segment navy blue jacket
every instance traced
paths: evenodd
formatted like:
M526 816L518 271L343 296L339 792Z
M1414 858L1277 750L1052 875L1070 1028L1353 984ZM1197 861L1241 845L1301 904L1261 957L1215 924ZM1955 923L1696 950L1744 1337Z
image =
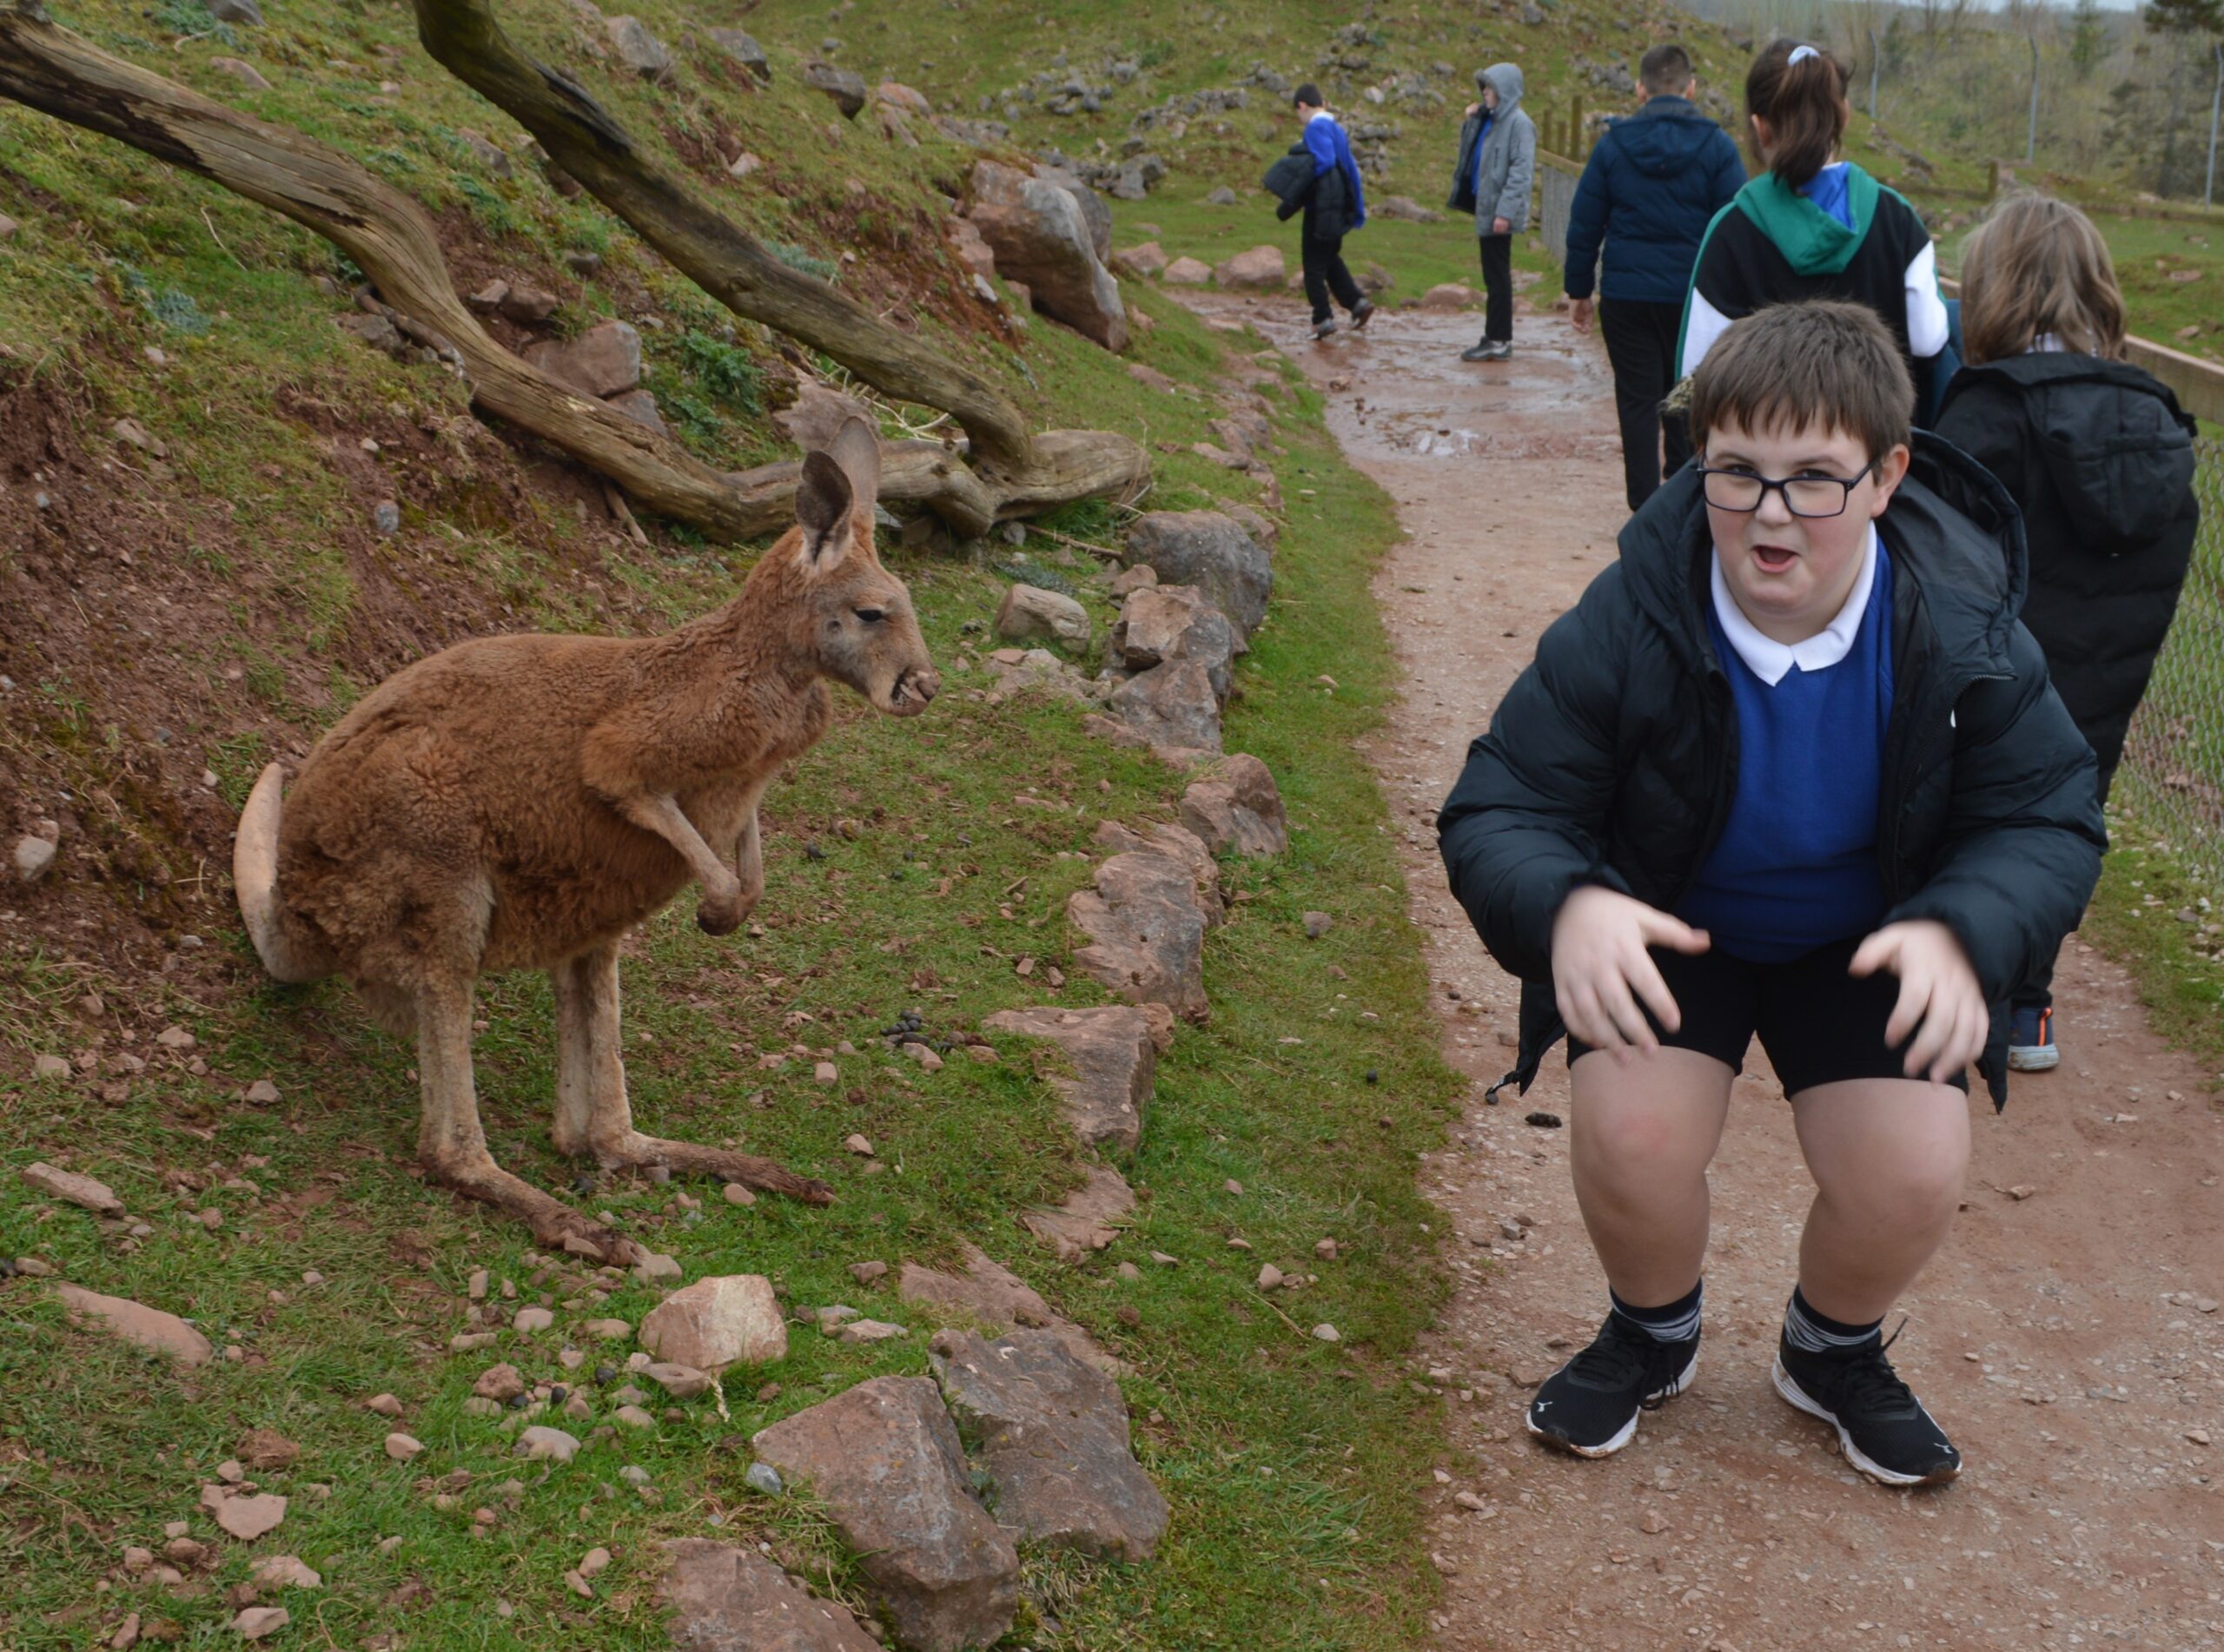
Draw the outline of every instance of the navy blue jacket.
M1605 254L1598 286L1604 299L1679 304L1685 301L1702 240L1711 221L1745 183L1745 172L1731 137L1685 98L1658 96L1634 116L1611 122L1588 160L1573 199L1568 231L1564 288L1571 298L1590 298L1602 238Z

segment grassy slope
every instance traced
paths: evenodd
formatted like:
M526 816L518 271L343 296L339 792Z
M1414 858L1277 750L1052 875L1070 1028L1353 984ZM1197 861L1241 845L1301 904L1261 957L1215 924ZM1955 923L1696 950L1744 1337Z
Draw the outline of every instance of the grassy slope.
M234 803L265 753L306 743L381 671L439 641L500 626L651 628L728 592L749 558L662 529L638 552L571 507L565 473L524 449L472 448L471 471L421 435L463 410L453 380L368 355L332 328L328 251L255 208L120 149L0 107L0 192L23 228L0 254L0 386L54 418L39 477L134 506L165 536L120 575L86 534L0 538L0 666L12 676L0 757L28 812L68 803L65 872L0 923L0 1162L62 1161L106 1180L155 1231L142 1246L0 1180L0 1254L36 1254L83 1283L186 1312L239 1358L182 1374L72 1330L35 1284L0 1284L0 1494L16 1514L0 1539L0 1637L21 1648L79 1646L130 1611L214 1634L254 1553L298 1553L327 1583L286 1602L341 1644L616 1647L659 1643L653 1540L713 1530L772 1542L838 1589L848 1578L805 1510L754 1499L740 1484L748 1431L870 1374L923 1369L923 1339L857 1351L799 1335L768 1402L737 1382L731 1424L705 1404L547 1473L508 1459L507 1437L461 1408L477 1371L499 1357L543 1379L580 1318L645 1312L652 1293L526 1269L522 1232L414 1180L412 1053L369 1028L345 991L262 984L202 863L222 864L224 810L188 797L204 763ZM1138 1449L1175 1504L1159 1562L1128 1572L1032 1556L1023 1642L1036 1647L1386 1648L1413 1643L1433 1589L1409 1495L1440 1437L1403 1365L1439 1288L1411 1166L1450 1108L1380 800L1354 748L1393 687L1365 580L1393 529L1386 500L1334 456L1307 392L1277 396L1292 499L1275 616L1241 667L1228 736L1274 766L1298 829L1285 860L1230 871L1241 898L1208 948L1214 1023L1179 1034L1131 1179L1148 1196L1132 1235L1081 1267L1059 1266L1011 1218L1079 1180L1076 1157L1024 1047L928 1076L884 1054L873 1035L906 1005L946 1032L1042 995L1013 962L1068 963L1064 896L1085 882L1095 820L1167 818L1180 782L1148 760L1081 737L1069 705L988 703L981 674L960 674L925 721L843 720L771 797L763 935L710 942L680 906L648 926L627 965L633 1094L645 1128L745 1143L837 1182L836 1207L682 1208L672 1188L621 1180L589 1196L696 1274L764 1271L800 1305L844 1299L900 1322L909 1312L848 1278L851 1261L945 1259L977 1239L1130 1362ZM705 453L732 462L775 450L745 367L679 341L725 342L725 322L595 208L474 169L455 132L515 133L417 53L398 10L302 3L266 30L169 47L195 14L73 4L61 19L132 56L342 144L442 211L463 280L500 268L562 290L573 316L653 314L652 385ZM777 188L708 183L729 208L808 254L868 254L844 281L884 281L1050 421L1195 441L1210 404L1147 393L1102 354L1041 322L1010 348L939 309L918 230L963 151L884 148L792 86L752 96L695 51L669 93L583 71L652 145L733 136L767 156ZM118 1553L195 1514L196 1489L255 1425L301 1443L295 1467L257 1477L294 1498L285 1526L251 1549L215 1538L211 1566L183 1596L123 1578ZM478 1074L497 1156L546 1186L570 1178L546 1143L551 1033L546 985L517 977L486 990ZM898 558L943 663L1002 589L979 558ZM474 1265L559 1306L556 1332L451 1357ZM1137 355L1191 384L1220 372L1225 342L1147 294L1157 327ZM1340 1348L1294 1332L1248 1285L1262 1260L1320 1273L1286 1311L1340 1327ZM1154 502L1193 506L1249 489L1182 453L1163 459ZM361 1398L396 1393L427 1454L393 1464ZM504 7L538 49L579 62L563 6ZM836 1088L764 1056L851 1041ZM166 475L105 435L127 413L172 446ZM34 1080L32 1054L92 1050L98 1080ZM559 1577L593 1543L618 1555L590 1603ZM277 89L244 97L208 60L225 52L258 63ZM1042 566L1089 590L1094 558L1036 543ZM378 542L361 519L381 492L402 500L403 533ZM151 1041L173 1021L196 1034L203 1074ZM103 644L66 624L71 605L122 630ZM772 370L771 343L743 326L730 347ZM601 252L595 281L565 275L563 250ZM859 1130L877 1143L878 1174L838 1147ZM652 3L640 15L677 44L679 11ZM617 1479L629 1461L654 1475L653 1503ZM1080 510L1066 531L1102 539L1107 514ZM1318 942L1297 922L1313 908L1338 920ZM268 1076L282 1103L236 1099ZM34 482L7 472L13 512Z

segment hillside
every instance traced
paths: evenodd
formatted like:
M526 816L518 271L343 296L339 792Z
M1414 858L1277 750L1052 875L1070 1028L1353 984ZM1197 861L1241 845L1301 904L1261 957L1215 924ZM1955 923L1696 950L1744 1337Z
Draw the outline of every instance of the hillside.
M1082 1183L1087 1169L1026 1041L930 1074L882 1039L890 1023L963 1043L1000 1008L1104 1001L1075 968L1065 905L1100 860L1099 823L1170 820L1182 776L1080 729L1081 704L1003 687L981 638L1011 578L1078 593L1102 638L1108 556L1130 512L1098 501L962 546L926 519L884 530L947 685L923 720L876 719L844 694L832 733L765 800L767 896L747 935L709 940L684 896L628 947L625 1038L643 1127L764 1153L836 1185L834 1207L723 1204L715 1187L579 1173L549 1149L553 1018L540 977L486 983L474 1054L489 1141L504 1165L679 1256L688 1274L765 1273L794 1306L849 1301L913 1334L870 1346L798 1332L776 1380L663 1410L641 1433L599 1432L572 1466L518 1464L473 1390L492 1358L560 1380L557 1339L508 1332L500 1355L451 1351L496 1309L467 1290L480 1269L526 1305L638 1320L660 1292L533 1257L530 1234L414 1174L415 1052L374 1029L346 988L273 988L242 940L226 876L235 811L266 759L295 756L381 677L448 642L506 630L659 632L730 596L759 550L617 509L595 477L470 403L465 385L430 351L380 334L330 247L238 196L10 102L0 116L0 831L59 836L53 871L0 892L0 1252L1 1492L11 1509L0 1641L73 1648L137 1622L149 1639L219 1635L281 1546L322 1576L321 1592L286 1591L295 1624L355 1645L658 1645L659 1542L683 1534L762 1544L837 1598L861 1601L858 1571L809 1504L745 1487L751 1432L873 1376L921 1372L933 1319L849 1271L866 1260L950 1266L978 1243L1122 1361L1137 1454L1174 1505L1174 1530L1148 1566L1028 1554L1019 1634L1031 1646L1409 1646L1433 1590L1410 1498L1441 1437L1411 1350L1440 1289L1413 1155L1437 1140L1456 1083L1438 1063L1382 802L1355 749L1393 689L1367 578L1394 528L1384 499L1336 457L1313 395L1254 339L1211 331L1153 289L1129 294L1148 328L1123 359L974 292L943 230L978 150L919 122L917 148L839 115L775 36L764 86L672 4L638 9L678 62L663 83L624 72L586 10L536 0L501 10L532 50L579 76L647 149L754 232L989 377L1039 426L1118 430L1149 444L1155 509L1284 504L1274 617L1235 670L1227 738L1277 774L1294 831L1286 856L1227 867L1230 918L1207 947L1212 1014L1160 1058L1148 1135L1122 1163L1142 1202L1115 1248L1065 1263L1015 1219ZM97 0L56 11L99 46L354 155L433 211L460 291L503 281L554 298L485 321L514 347L631 321L659 413L705 463L733 469L794 453L778 416L812 386L857 390L832 364L718 307L586 197L561 194L515 126L426 57L400 6L270 0L262 25ZM208 1366L177 1371L73 1325L41 1285L43 1272L187 1314L222 1351ZM283 1531L251 1547L213 1530L200 1491L257 1428L281 1433L299 1455L255 1477L291 1499ZM1264 397L1273 469L1239 474L1189 451L1235 397ZM96 1220L18 1177L35 1160L101 1179L129 1214ZM1268 1259L1315 1273L1285 1312L1253 1286ZM381 1453L385 1392L427 1454L408 1466ZM880 404L884 435L946 427L929 409ZM586 1595L564 1580L591 1546L616 1556Z

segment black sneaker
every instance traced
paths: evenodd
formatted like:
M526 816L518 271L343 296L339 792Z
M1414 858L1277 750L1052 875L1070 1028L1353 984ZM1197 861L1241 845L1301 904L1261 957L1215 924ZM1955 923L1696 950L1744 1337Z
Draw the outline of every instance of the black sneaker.
M1634 1436L1640 1411L1654 1409L1690 1385L1696 1369L1698 1337L1674 1343L1658 1342L1611 1312L1595 1340L1541 1384L1526 1415L1528 1431L1547 1444L1586 1457L1604 1457L1621 1450Z
M1460 353L1460 360L1470 362L1493 362L1509 359L1512 352L1511 340L1492 340L1486 339Z
M1880 1335L1853 1349L1817 1354L1801 1351L1782 1339L1771 1377L1777 1392L1791 1405L1834 1426L1846 1461L1863 1474L1889 1486L1909 1487L1943 1483L1958 1476L1962 1457L1936 1422L1896 1374L1885 1354L1889 1345Z
M1338 330L1338 324L1332 317L1313 323L1312 336L1317 340L1327 339Z
M1363 330L1377 307L1371 300L1362 297L1358 306L1352 310L1350 326L1354 332Z

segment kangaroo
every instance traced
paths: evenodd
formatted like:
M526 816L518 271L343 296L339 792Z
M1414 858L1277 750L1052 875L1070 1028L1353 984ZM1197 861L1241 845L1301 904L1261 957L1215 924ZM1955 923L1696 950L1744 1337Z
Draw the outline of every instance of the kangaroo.
M665 636L639 640L525 634L466 642L414 664L381 684L321 738L286 794L279 764L263 770L242 814L233 865L246 930L269 975L292 983L340 975L356 985L381 1025L416 1037L422 1097L418 1155L430 1178L522 1219L549 1246L621 1262L639 1254L633 1244L500 1167L489 1153L477 1109L470 1047L474 983L481 974L545 968L554 985L559 1058L553 1137L559 1150L604 1166L667 1166L825 1205L832 1190L764 1158L646 1136L633 1128L621 1057L618 957L624 935L693 881L700 886L698 925L721 936L744 923L764 889L758 803L776 771L817 743L832 716L826 678L851 685L882 712L907 717L925 709L940 686L904 584L881 565L872 538L879 449L865 423L853 418L803 466L795 525L763 556L732 601Z

